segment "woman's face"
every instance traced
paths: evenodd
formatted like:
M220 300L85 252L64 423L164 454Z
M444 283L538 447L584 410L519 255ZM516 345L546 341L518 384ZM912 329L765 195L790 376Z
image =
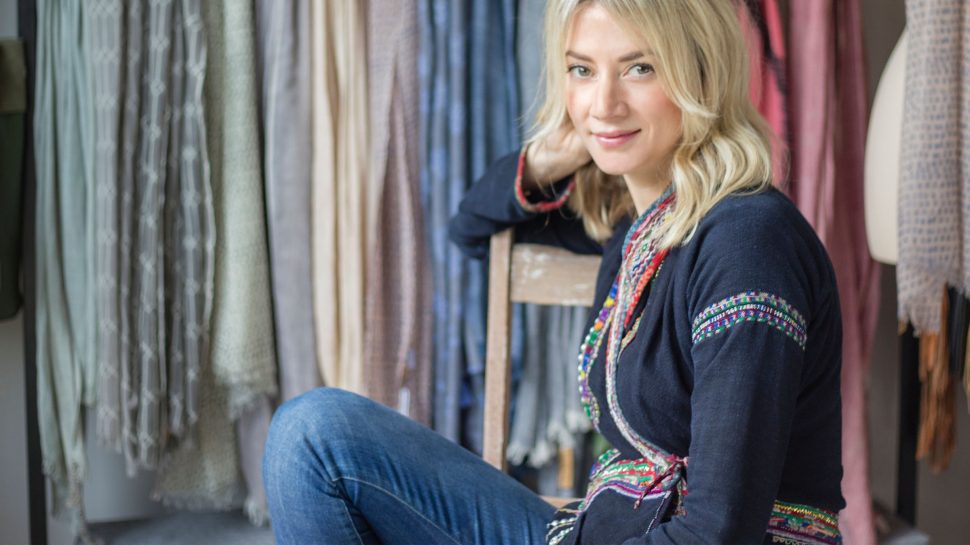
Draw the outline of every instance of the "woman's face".
M565 55L568 68L566 97L568 114L598 167L607 174L624 175L629 183L644 182L650 184L667 181L663 173L681 136L681 111L667 96L654 67L657 61L650 52L642 50L599 3L592 2L579 10L573 18Z

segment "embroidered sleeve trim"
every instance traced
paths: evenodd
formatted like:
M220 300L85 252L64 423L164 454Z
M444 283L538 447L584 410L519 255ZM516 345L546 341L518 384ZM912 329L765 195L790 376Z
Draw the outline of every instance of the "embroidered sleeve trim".
M520 206L526 211L539 213L552 211L561 207L566 201L571 194L575 184L575 179L571 179L562 194L552 200L544 200L534 201L529 199L534 195L525 191L522 184L525 163L526 151L527 147L524 146L521 151L519 157L515 182L515 192L516 198ZM545 195L540 194L542 199L546 199Z
M801 314L783 298L766 292L748 291L724 299L704 309L694 320L692 326L692 341L695 345L728 329L743 322L758 322L767 324L781 331L793 340L804 350L807 342L807 324Z

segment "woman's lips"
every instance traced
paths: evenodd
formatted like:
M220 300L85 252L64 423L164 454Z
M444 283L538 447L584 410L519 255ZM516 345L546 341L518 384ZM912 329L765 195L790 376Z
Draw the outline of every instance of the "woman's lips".
M621 146L633 139L640 131L638 130L631 131L614 131L593 133L600 146L604 148L613 148Z

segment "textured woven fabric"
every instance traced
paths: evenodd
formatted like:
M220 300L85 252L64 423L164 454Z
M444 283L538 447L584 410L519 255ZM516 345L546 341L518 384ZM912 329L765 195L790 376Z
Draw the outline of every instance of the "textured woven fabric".
M966 74L970 72L970 10L961 0L907 0L907 16L908 46L907 51L902 153L900 160L899 205L899 260L897 268L898 314L900 320L911 322L917 332L940 332L941 296L945 283L967 291L970 287L970 254L967 250L970 223L962 221L970 208L970 195L964 190L970 178L970 138L965 134L970 118L970 92L966 91Z
M208 359L207 337L212 294L214 228L202 106L202 87L206 56L198 5L184 0L155 4L151 10L145 3L97 0L90 3L90 54L94 74L97 208L96 223L97 350L99 365L97 436L125 454L129 474L138 466L155 468L164 452L167 440L185 438L197 419L198 375ZM145 33L168 37L163 40L144 40Z
M248 3L227 1L204 2L203 9L209 52L205 91L205 109L216 223L215 286L212 320L212 366L217 380L229 389L229 413L234 419L261 396L276 395L276 368L271 305L259 137L258 92L256 87L255 36L253 7Z
M121 337L120 320L122 312L127 316L128 306L121 308L123 294L119 293L120 279L119 200L121 196L121 180L119 176L120 140L120 125L124 95L122 85L126 21L122 0L95 0L91 2L90 22L94 31L89 34L93 72L98 75L92 80L96 114L95 133L96 161L95 165L96 203L96 257L95 272L97 280L97 351L99 374L97 409L97 436L116 450L121 450L121 372L122 350L128 351L131 339ZM132 453L125 456L132 460L137 456Z
M425 424L430 424L432 395L430 340L432 322L430 311L430 273L419 190L418 149L418 77L413 65L418 52L417 5L415 0L370 0L367 11L368 63L370 68L368 86L371 143L367 214L367 270L365 292L368 323L365 331L362 370L365 377L364 392L370 397L400 411Z
M815 229L830 255L836 272L843 322L842 394L843 490L847 505L840 515L840 524L848 542L862 544L875 543L875 534L869 487L865 381L879 304L879 268L869 255L865 231L863 208L863 162L867 112L865 75L859 1L855 0L845 2L817 1L790 3L790 111L793 118L791 197Z
M366 245L366 197L368 189L368 143L366 20L360 2L312 2L310 11L312 116L311 248L313 283L313 304L317 346L317 360L325 384L358 392L362 390L362 362L364 323L364 285Z
M741 27L748 44L750 80L749 88L752 101L773 130L774 138L771 144L774 181L776 187L783 188L787 187L787 160L789 129L786 109L787 99L785 94L786 84L786 76L785 49L783 29L777 0L749 0L737 3Z
M525 339L523 369L515 395L515 408L509 434L508 460L516 465L525 462L534 467L557 467L557 455L561 448L576 449L583 445L581 433L591 429L576 392L576 351L582 341L589 309L584 307L547 307L536 305L525 305L524 328L520 333Z
M446 227L468 185L499 155L518 147L518 87L515 63L515 10L512 1L457 3L446 0L422 0L418 7L422 35L418 67L421 78L421 188L431 259L433 286L434 429L453 440L463 439L474 450L481 449L485 328L484 289L486 272L482 264L467 261L447 242Z
M182 445L159 479L159 493L167 502L192 508L226 508L233 505L241 461L246 483L253 495L247 499L247 510L261 522L265 508L257 460L261 457L268 419L259 415L269 410L265 400L276 395L276 372L258 129L255 47L255 21L252 4L227 1L202 3L202 12L208 49L204 93L207 145L209 153L216 228L215 271L211 342L211 383L203 394L209 414L200 414L198 453L192 444ZM235 421L256 427L244 434L247 441L236 444ZM223 438L217 442L202 436L204 427Z
M970 10L964 2L949 0L940 1L910 0L907 4L907 48L899 189L899 257L897 269L898 317L901 321L910 322L920 335L920 375L923 387L918 457L929 456L930 465L938 472L947 467L954 451L955 434L954 401L955 383L959 377L947 369L947 346L945 290L949 285L966 294L970 288L970 234L966 217L970 211L970 132L970 94L967 83L970 72ZM964 387L970 393L970 376L964 376Z
M228 413L229 397L227 388L216 381L210 366L201 369L199 389L199 417L192 440L183 442L169 452L159 468L153 494L154 499L174 508L193 510L226 510L238 508L244 504L246 497L246 489L240 473L241 469L237 441L237 433Z
M311 161L310 32L309 12L311 0L281 2L274 0L259 0L255 3L262 90L263 156L270 265L281 400L287 400L321 384L320 372L316 364L315 334L312 302L310 173Z
M35 97L34 138L36 165L35 245L36 249L36 349L38 421L44 471L51 483L53 513L58 514L68 508L76 532L83 532L82 485L87 470L83 442L83 405L93 399L96 368L95 351L95 311L93 282L94 211L93 158L93 104L89 92L90 65L84 55L84 38L88 30L81 1L51 2L37 1L36 93Z

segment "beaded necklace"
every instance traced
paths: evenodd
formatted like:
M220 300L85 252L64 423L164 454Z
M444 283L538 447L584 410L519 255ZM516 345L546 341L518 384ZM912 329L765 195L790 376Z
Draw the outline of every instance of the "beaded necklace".
M631 328L630 323L637 303L651 280L655 277L667 253L666 249L657 252L655 232L664 220L674 199L671 186L644 212L637 219L628 231L624 241L620 270L593 325L581 345L579 356L579 391L586 415L598 430L600 414L599 406L589 387L589 372L598 355L606 331L620 337L620 352L632 340L639 325L639 317ZM612 327L617 308L622 309L622 327ZM607 361L611 360L610 344L608 344ZM617 307L618 294L621 304ZM613 358L618 358L618 354L613 354Z

